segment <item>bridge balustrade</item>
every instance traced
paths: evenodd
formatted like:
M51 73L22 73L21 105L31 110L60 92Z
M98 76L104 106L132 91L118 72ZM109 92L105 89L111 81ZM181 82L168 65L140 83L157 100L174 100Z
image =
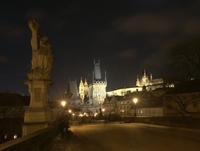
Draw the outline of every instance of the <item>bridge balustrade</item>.
M54 139L57 137L60 131L60 124L62 123L57 121L56 123L50 125L48 128L44 129L43 129L32 134L30 134L26 136L24 136L15 140L9 141L5 143L1 144L0 145L0 151L46 151L50 150L52 144Z

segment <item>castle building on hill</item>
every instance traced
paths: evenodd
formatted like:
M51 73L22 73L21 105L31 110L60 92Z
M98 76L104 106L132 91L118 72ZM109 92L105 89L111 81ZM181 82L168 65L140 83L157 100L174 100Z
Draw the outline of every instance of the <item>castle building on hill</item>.
M143 91L144 87L147 91L155 90L159 88L163 88L164 86L167 87L174 87L174 85L173 84L169 85L165 85L164 82L165 81L161 78L155 79L154 80L152 74L148 75L144 69L144 72L142 76L141 77L137 76L136 83L134 87L130 87L117 89L110 91L107 92L107 96L125 96L126 94L136 92Z
M147 74L145 70L144 71L143 76L140 77L142 78L137 77L136 84L137 87L146 87L147 90L154 90L158 88L162 88L164 83L164 80L161 78L157 79L153 79L153 78L152 74L148 75Z

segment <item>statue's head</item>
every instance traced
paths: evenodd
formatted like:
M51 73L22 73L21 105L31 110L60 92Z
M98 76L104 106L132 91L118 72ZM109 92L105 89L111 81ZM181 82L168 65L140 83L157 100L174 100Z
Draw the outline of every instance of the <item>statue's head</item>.
M41 43L47 43L49 41L47 36L44 36L40 38Z
M40 46L50 46L48 37L46 36L44 36L40 38Z
M30 20L29 18L28 25L31 31L32 30L33 31L34 30L38 30L39 26L39 25L36 19L35 18L31 18Z

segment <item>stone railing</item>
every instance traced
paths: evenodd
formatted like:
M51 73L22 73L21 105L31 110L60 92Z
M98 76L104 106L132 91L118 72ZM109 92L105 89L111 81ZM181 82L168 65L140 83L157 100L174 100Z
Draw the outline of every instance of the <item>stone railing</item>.
M127 122L145 123L150 124L162 125L166 126L177 127L187 128L194 129L200 129L200 120L199 118L183 117L125 117L121 119L122 121Z
M36 132L32 134L19 138L15 140L9 141L3 144L0 144L0 151L45 151L50 150L52 144L55 137L59 134L60 130L60 122L58 122L51 125L47 128Z

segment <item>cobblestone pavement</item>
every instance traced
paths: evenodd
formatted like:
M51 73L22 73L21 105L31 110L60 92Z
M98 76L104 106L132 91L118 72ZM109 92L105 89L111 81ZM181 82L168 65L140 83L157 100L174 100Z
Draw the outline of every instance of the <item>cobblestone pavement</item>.
M97 125L92 125L72 126L70 129L72 133L66 138L62 138L60 137L56 138L55 142L53 146L52 151L200 151L200 133L195 133L194 131L190 131L181 129L177 129L159 126L150 125L144 124L95 124Z

